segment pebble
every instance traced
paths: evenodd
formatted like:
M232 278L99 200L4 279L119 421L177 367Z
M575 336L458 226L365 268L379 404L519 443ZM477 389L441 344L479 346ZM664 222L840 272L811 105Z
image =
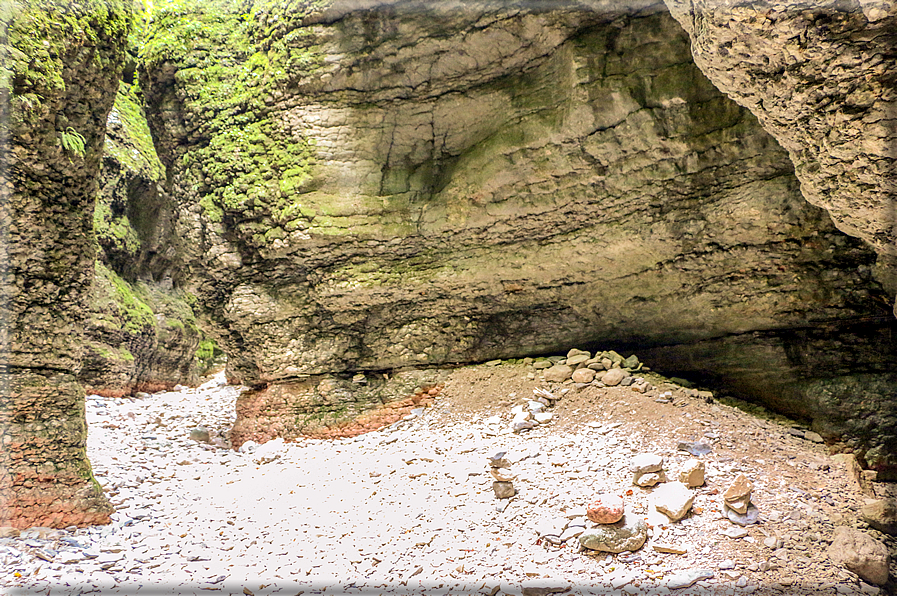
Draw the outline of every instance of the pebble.
M539 424L546 424L552 420L554 416L551 412L540 412L534 415L534 421Z
M813 431L807 431L803 434L805 439L815 443L820 444L824 442L823 437L819 434Z
M740 539L748 536L747 530L743 528L733 528L727 528L720 531L720 535L721 534L730 538L735 539ZM773 543L775 540L773 537Z
M664 582L666 587L670 589L678 589L691 586L700 580L711 579L714 577L714 571L707 569L693 569L678 573L669 578Z
M209 431L206 427L202 426L198 426L198 427L191 429L189 435L190 439L198 442L207 443L211 440L211 437Z
M689 548L685 545L666 542L652 542L652 547L656 552L674 554L686 554Z
M503 451L500 451L488 457L488 465L493 468L510 468L510 462L506 458L507 452Z

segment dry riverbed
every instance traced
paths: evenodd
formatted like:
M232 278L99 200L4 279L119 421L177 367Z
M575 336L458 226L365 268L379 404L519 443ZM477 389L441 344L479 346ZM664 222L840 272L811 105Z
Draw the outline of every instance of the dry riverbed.
M377 432L337 441L311 440L243 453L190 439L190 430L200 425L210 429L212 443L225 440L239 388L225 386L221 375L196 389L160 393L139 399L88 399L89 456L117 511L110 526L64 531L33 530L0 540L1 584L9 594L161 593L232 594L364 593L543 594L562 591L585 594L874 594L880 591L829 560L826 550L838 525L859 528L896 549L893 539L868 528L857 515L864 498L841 459L830 457L824 446L794 435L790 426L754 417L730 406L697 398L654 375L643 375L652 387L643 394L630 388L547 384L523 364L466 367L452 372L435 404L418 417ZM649 539L640 550L615 555L581 550L575 537L559 545L543 537L580 516L597 493L622 495L629 511L648 520ZM629 466L634 454L650 453L662 456L670 473L693 456L678 449L679 442L705 442L712 450L700 458L706 466L706 485L695 489L692 512L674 524L651 507L650 488L634 487ZM722 493L741 472L751 480L760 522L742 528L721 514ZM553 421L518 434L506 431L513 407L533 398L533 389L543 387L561 398L550 408ZM486 457L505 450L517 495L496 500ZM700 569L704 578L677 590L675 580ZM679 547L685 554L657 552L662 544Z

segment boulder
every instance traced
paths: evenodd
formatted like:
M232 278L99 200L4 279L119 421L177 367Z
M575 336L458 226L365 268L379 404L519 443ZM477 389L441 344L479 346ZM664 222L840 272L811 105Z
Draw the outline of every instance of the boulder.
M889 552L885 545L859 530L842 526L835 528L834 539L827 551L829 558L834 562L857 574L867 582L881 586L887 582L889 574Z
M695 488L703 485L705 481L705 463L696 459L689 459L681 465L679 472L679 481L690 488Z
M579 536L580 544L587 549L615 553L626 551L635 551L642 547L647 539L647 526L643 519L631 512L625 512L622 518L614 524L602 525L590 530L587 530Z
M572 374L572 380L577 383L590 383L595 378L596 372L589 368L582 368L575 370Z
M601 382L608 386L614 386L618 385L628 376L627 372L619 368L612 368L612 369L603 374L601 378Z
M893 535L897 535L897 500L889 498L890 499L880 499L864 505L861 509L861 516L870 526L882 532Z
M570 378L573 373L573 368L569 366L557 364L544 371L544 378L546 381L560 383Z
M690 491L686 485L680 482L670 482L662 484L653 491L651 495L651 499L657 511L663 513L674 522L680 520L688 513L692 506L694 499L694 494Z
M494 481L492 485L496 498L503 499L512 497L517 493L511 481Z
M643 453L633 456L630 462L630 471L636 474L641 474L653 472L658 472L662 470L664 461L663 457L655 454Z

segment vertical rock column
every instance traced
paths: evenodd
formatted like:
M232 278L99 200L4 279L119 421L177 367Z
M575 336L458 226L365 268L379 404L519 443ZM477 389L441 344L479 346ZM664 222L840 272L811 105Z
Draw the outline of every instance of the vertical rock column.
M122 0L90 0L74 4L66 0L25 0L2 19L10 25L0 35L3 70L0 77L0 120L4 144L0 169L0 308L0 432L0 525L60 527L108 522L112 509L94 478L87 458L84 392L75 377L80 366L84 312L93 272L94 246L92 222L96 181L102 152L106 119L115 95L131 20L131 4Z

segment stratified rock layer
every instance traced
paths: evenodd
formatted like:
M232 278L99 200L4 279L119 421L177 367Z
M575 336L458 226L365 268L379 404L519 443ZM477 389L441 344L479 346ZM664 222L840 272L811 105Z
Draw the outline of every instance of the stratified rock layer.
M633 340L674 342L867 314L871 308L873 254L835 230L824 213L803 202L787 156L747 112L720 94L690 62L687 37L667 14L607 16L568 9L536 13L500 10L400 11L401 5L388 5L373 12L350 12L305 28L292 21L293 37L308 35L307 70L278 87L269 71L261 71L244 93L260 97L235 117L234 105L207 100L212 82L202 77L205 64L251 59L216 39L200 40L181 55L150 58L144 77L150 120L181 203L182 236L194 247L192 271L202 305L225 332L232 374L247 383L287 380L297 375L486 359L551 350L588 341ZM302 145L308 155L289 172L276 162L278 151ZM233 164L209 146L241 152ZM276 44L280 29L255 45Z
M882 316L890 301L875 280L876 253L836 229L826 212L805 202L788 153L759 125L755 117L719 92L692 62L688 36L658 1L609 10L605 3L559 3L527 9L494 3L336 2L324 13L304 13L269 3L246 13L208 4L186 13L158 13L146 50L141 81L147 95L150 124L169 177L169 193L179 201L178 236L184 239L196 294L205 315L221 331L231 378L268 389L312 375L484 360L549 352L585 344L667 345Z
M82 332L94 261L92 214L106 117L114 98L130 20L131 5L116 0L88 1L75 5L69 2L19 2L3 44L4 64L12 68L11 90L4 88L0 119L8 129L8 151L3 151L0 210L0 261L7 265L0 280L0 325L4 330L0 394L0 525L60 527L108 522L112 509L94 480L85 453L86 430L83 389L75 378L81 363Z
M892 0L828 0L809 3L798 0L771 0L759 5L729 0L665 0L672 13L691 37L695 62L717 87L751 111L789 153L806 199L827 210L839 229L868 241L884 257L882 277L888 280L892 292L896 292L894 262L897 255L897 229L895 223L897 136L897 3Z

